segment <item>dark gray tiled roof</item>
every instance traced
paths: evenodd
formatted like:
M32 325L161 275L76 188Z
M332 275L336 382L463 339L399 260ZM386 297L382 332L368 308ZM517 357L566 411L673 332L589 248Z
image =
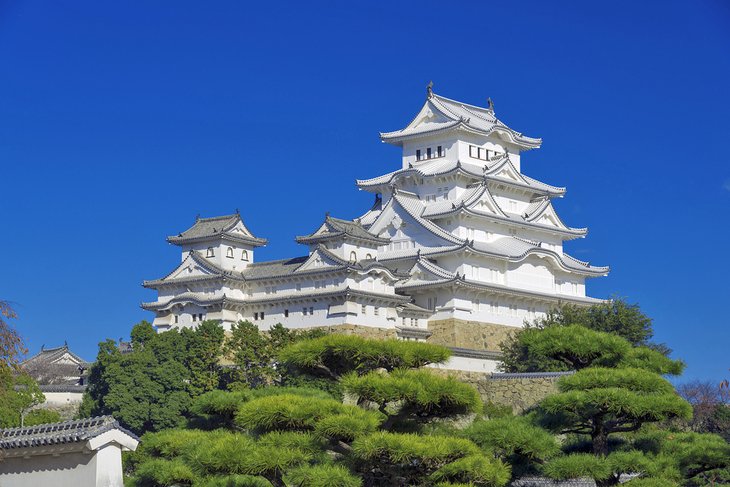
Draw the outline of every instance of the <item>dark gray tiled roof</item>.
M203 240L224 235L231 239L243 241L256 245L264 245L267 241L256 237L243 225L247 235L242 235L234 232L229 233L239 222L242 223L239 213L234 214L208 218L197 218L193 226L176 236L170 236L167 240L172 243L177 244Z
M533 477L524 477L516 480L511 483L510 486L515 487L596 487L596 483L591 478L583 478L560 480L554 480L543 477L531 476ZM637 477L637 474L622 474L619 480L620 483L627 482Z
M573 479L558 481L542 477L523 477L525 478L518 479L509 484L513 487L595 487L596 483L591 479Z
M41 385L60 385L69 386L82 384L91 364L70 350L65 343L62 347L48 348L42 347L41 351L35 355L22 362L21 367ZM66 361L59 360L66 355L71 359Z
M568 375L573 375L576 371L563 371L561 372L540 372L518 373L493 373L490 375L490 379L512 379L535 378L545 378L560 377Z
M242 272L243 276L248 279L266 278L290 275L310 257L307 256L270 261L266 261L248 264Z
M73 393L81 393L85 391L88 385L70 384L51 384L49 385L39 385L41 392L56 393L54 392Z
M371 234L358 222L331 217L327 215L324 222L316 231L309 235L296 237L296 241L300 243L312 243L324 240L344 236L376 243L388 243L388 239L381 238Z
M67 353L76 361L80 364L84 364L88 365L88 362L70 350L66 343L62 346L53 348L46 348L42 345L41 351L35 355L23 361L22 365L28 365L40 362L50 363L60 358Z
M118 429L136 440L140 439L136 435L121 427L117 421L111 416L101 416L92 418L18 428L0 429L0 450L43 446L81 442L87 441L113 429Z

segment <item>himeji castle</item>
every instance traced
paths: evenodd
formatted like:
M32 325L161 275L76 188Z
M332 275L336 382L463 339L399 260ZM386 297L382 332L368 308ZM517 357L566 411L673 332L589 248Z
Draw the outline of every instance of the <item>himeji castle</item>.
M609 268L591 265L564 253L563 242L585 236L588 229L570 227L558 216L552 201L565 195L565 188L544 183L522 173L521 153L540 147L542 141L513 130L496 117L491 99L485 109L436 95L429 84L424 104L405 129L379 134L382 141L402 148L401 168L387 174L357 181L358 188L375 194L373 207L354 221L327 216L311 234L295 238L308 249L304 256L272 261L255 261L256 251L268 241L253 234L239 214L197 219L190 228L166 240L182 249L182 262L164 278L144 282L144 286L158 291L158 300L141 305L155 314L154 325L160 330L193 326L203 320L219 320L226 329L240 320L249 320L264 330L279 322L290 328L329 327L335 331L432 342L450 347L455 353L446 368L469 371L492 372L498 363L500 342L512 331L561 303L593 304L601 300L586 296L585 279L608 274Z

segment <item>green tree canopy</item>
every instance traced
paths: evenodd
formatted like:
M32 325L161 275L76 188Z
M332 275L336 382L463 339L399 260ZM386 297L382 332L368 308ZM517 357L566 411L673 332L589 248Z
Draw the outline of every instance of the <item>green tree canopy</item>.
M132 461L136 485L218 485L210 482L237 482L231 485L295 485L359 486L392 485L431 485L467 482L475 486L503 486L510 480L511 470L507 463L469 438L434 430L434 421L447 421L477 413L482 408L478 394L471 386L418 367L448 358L448 349L414 342L368 340L350 336L328 335L290 344L279 354L281 363L307 370L337 381L348 398L345 403L319 390L285 387L268 387L230 391L210 391L196 399L192 410L216 420L208 423L217 430L165 431L144 436L141 448Z
M646 347L635 347L628 341L620 336L611 333L595 331L580 325L564 325L542 328L523 328L501 347L504 353L502 368L510 372L538 372L578 370L593 366L604 367L630 367L647 369L658 373L678 375L684 367L683 362L670 359L661 353Z
M81 416L112 414L126 427L137 433L184 426L194 396L219 386L219 361L222 354L223 331L216 322L207 321L200 324L195 330L171 331L157 334L149 323L142 322L134 327L131 333L133 346L132 352L122 354L113 340L100 343L96 362L91 367L88 385L81 408Z

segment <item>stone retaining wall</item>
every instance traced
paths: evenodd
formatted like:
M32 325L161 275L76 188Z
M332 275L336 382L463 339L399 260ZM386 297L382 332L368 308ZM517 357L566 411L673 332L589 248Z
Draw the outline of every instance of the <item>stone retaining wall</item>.
M477 389L483 401L494 405L511 407L514 414L519 414L533 407L548 395L557 392L557 381L563 376L570 373L501 374L486 374L475 372L470 372L434 369L434 372L444 375L452 375L463 381L472 385Z
M474 321L469 321L451 318L452 319L428 321L428 330L433 333L427 342L445 346L492 351L499 351L501 343L513 333L521 329L521 328L507 326Z

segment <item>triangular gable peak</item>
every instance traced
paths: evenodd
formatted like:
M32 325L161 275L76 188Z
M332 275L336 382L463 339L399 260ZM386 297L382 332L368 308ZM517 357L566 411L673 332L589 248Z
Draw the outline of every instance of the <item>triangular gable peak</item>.
M65 365L86 366L87 362L68 348L68 345L64 345L60 347L50 348L42 347L40 352L22 362L22 367L33 367L43 365Z
M488 168L485 172L485 176L495 178L499 178L529 186L530 184L516 168L509 159L510 158L505 157L491 167Z
M452 100L436 94L429 88L427 92L427 98L417 114L405 128L391 132L381 133L381 141L398 145L408 139L430 135L451 130L458 129L478 135L485 136L495 133L501 138L525 149L538 148L541 144L541 139L528 137L512 129L496 118L491 101L488 108L479 107Z
M400 191L396 191L368 231L382 238L391 240L395 237L404 238L420 242L423 246L436 247L463 243L462 239L454 236L430 221L420 217L424 210L424 206L417 196Z
M309 235L296 237L296 242L304 244L315 244L329 240L341 239L363 243L373 246L387 242L370 233L359 221L352 221L334 218L327 215L324 222L320 225L316 231Z
M457 275L423 258L419 257L412 267L409 272L412 278L420 280L428 280L437 281L445 279L453 279Z
M347 262L341 259L330 252L327 251L321 247L316 247L304 263L303 263L293 272L295 273L309 271L324 270L330 268L334 269L337 268L341 268L347 265Z
M483 190L468 201L464 201L464 207L480 213L489 213L500 216L505 217L507 216L495 200L491 192L486 184L482 184Z
M178 235L168 237L167 241L176 245L181 245L202 242L218 240L225 238L234 241L251 245L255 247L264 245L267 243L266 239L255 237L242 221L239 213L217 217L203 218L197 217L194 225Z
M587 233L587 229L583 228L573 228L566 225L558 215L552 203L549 198L540 198L530 204L526 210L524 216L526 221L541 225L552 226L564 230L581 233Z
M143 286L148 287L154 287L158 285L184 280L198 279L209 277L218 277L223 275L224 271L218 268L209 262L194 251L190 251L183 261L171 272L166 276L160 279L148 281L144 281Z
M407 129L416 129L420 127L428 126L428 124L440 124L449 123L459 119L444 115L441 109L434 105L431 99L427 99L421 109L411 122L408 124Z

